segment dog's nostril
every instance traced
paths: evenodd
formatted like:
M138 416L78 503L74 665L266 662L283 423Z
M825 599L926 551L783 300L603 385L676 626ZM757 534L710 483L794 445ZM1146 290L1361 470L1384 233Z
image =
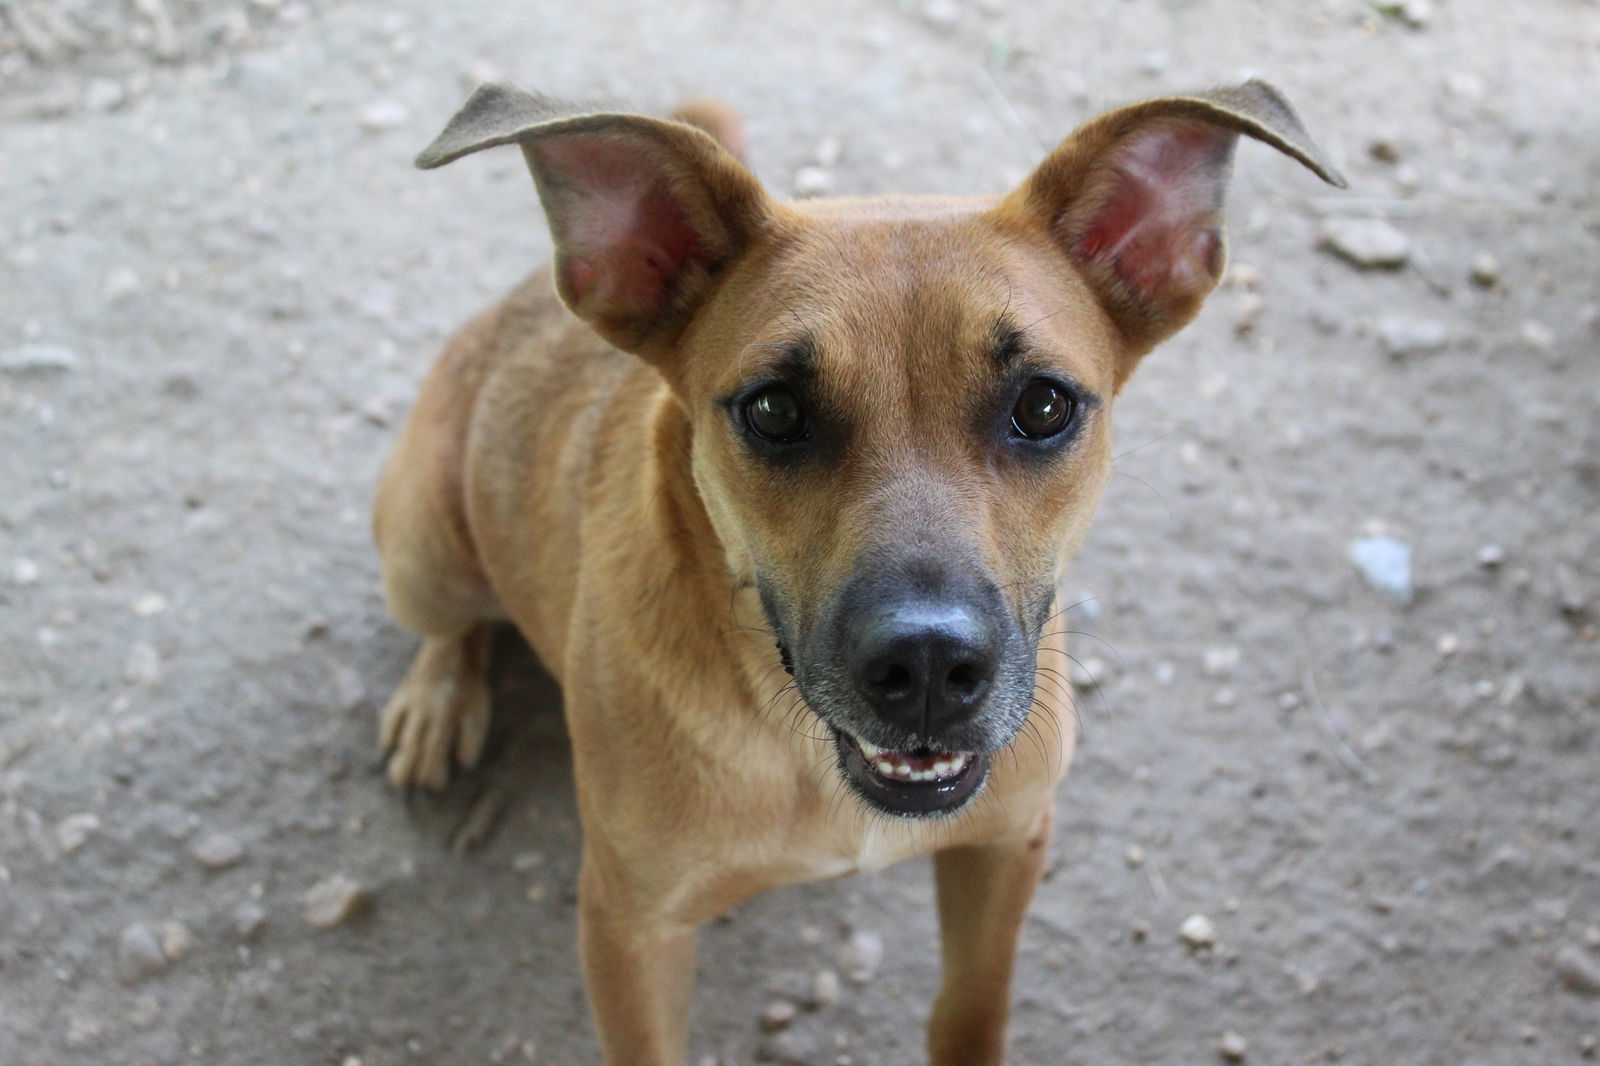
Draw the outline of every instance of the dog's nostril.
M912 678L910 670L902 664L891 661L876 664L868 672L865 679L871 686L889 698L899 698L908 692L911 686Z
M950 670L946 679L946 691L951 699L959 703L972 703L981 697L986 691L992 676L992 671L971 663L961 663Z

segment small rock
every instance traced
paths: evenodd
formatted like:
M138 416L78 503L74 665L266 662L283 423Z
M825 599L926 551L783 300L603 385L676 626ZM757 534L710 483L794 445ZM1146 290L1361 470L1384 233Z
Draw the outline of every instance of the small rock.
M759 1061L779 1064L779 1066L811 1066L815 1057L815 1049L812 1043L794 1030L786 1030L774 1034L764 1042L758 1052Z
M1581 1055L1586 1058L1594 1057L1597 1048L1600 1048L1600 1036L1590 1034L1583 1037L1580 1041L1579 1047Z
M1446 347L1450 339L1449 330L1444 324L1433 320L1390 315L1378 319L1377 334L1381 348L1389 357L1396 360L1434 353Z
M408 109L398 101L391 99L383 99L370 104L361 111L358 117L359 125L368 132L379 132L396 128L405 124L410 118Z
M161 656L155 647L145 642L137 642L130 647L123 674L124 681L129 684L142 685L152 685L159 681L161 676Z
M0 352L0 371L20 374L69 371L77 367L79 359L76 353L65 347L40 344L24 344Z
M760 1019L761 1028L766 1031L771 1032L787 1029L796 1019L798 1012L794 1004L784 1000L775 1000L767 1005L762 1012Z
M1477 554L1477 561L1479 566L1485 569L1495 569L1502 565L1505 559L1505 551L1501 546L1494 544L1482 546Z
M56 831L58 844L64 854L72 854L84 845L91 834L100 828L100 821L94 813L80 812L65 817L58 825Z
M1247 291L1240 296L1236 303L1234 327L1236 333L1244 334L1254 330L1265 308L1265 300L1259 293Z
M125 104L127 99L127 91L123 85L113 80L104 78L93 78L88 81L83 94L83 105L89 111L103 113L113 111Z
M19 558L13 561L10 574L11 581L18 586L25 586L37 583L40 576L40 569L37 564L27 558Z
M1561 948L1555 959L1556 970L1564 986L1570 991L1587 996L1600 996L1600 963L1589 954L1574 946Z
M1108 663L1098 657L1088 657L1080 660L1075 657L1069 664L1068 669L1069 681L1074 689L1082 691L1092 690L1106 683L1112 670Z
M304 898L304 916L307 921L320 928L327 929L343 924L364 910L372 901L372 892L343 874L335 874L319 882L308 891Z
M118 949L118 966L120 978L126 983L132 983L164 972L169 963L162 951L161 944L155 932L143 923L135 923L126 927L119 936Z
M1410 254L1410 239L1384 219L1334 218L1324 222L1319 239L1319 246L1330 251L1360 269L1398 269L1408 262Z
M1529 348L1537 352L1549 352L1553 346L1555 338L1553 332L1545 325L1536 321L1530 320L1524 322L1521 327L1520 336L1523 343Z
M1195 913L1187 917L1179 927L1179 937L1190 947L1196 949L1210 947L1215 943L1216 935L1215 925L1205 914Z
M840 964L847 979L859 985L868 983L875 974L884 957L884 943L881 934L870 930L859 930L853 933L840 952Z
M799 198L813 198L826 195L833 187L834 179L831 171L819 166L801 167L796 173L793 184L794 194Z
M122 268L113 272L107 280L104 291L105 300L109 303L116 304L127 300L136 294L141 286L139 275L130 268Z
M823 969L814 974L808 1006L814 1010L830 1007L838 1003L842 993L840 980L837 973L830 969Z
M1219 1053L1224 1060L1231 1062L1240 1062L1246 1058L1247 1048L1247 1040L1235 1031L1229 1030L1222 1035L1219 1044Z
M1440 636L1436 643L1436 650L1439 655L1446 658L1454 655L1459 649L1459 638L1453 634L1447 633Z
M133 612L142 617L151 617L165 612L168 608L168 602L164 596L155 592L147 592L139 597L132 606Z
M193 856L201 865L214 870L221 869L234 865L244 857L244 847L238 840L231 836L221 833L211 833L199 840L192 849Z
M1479 252L1472 258L1469 277L1474 284L1482 288L1493 288L1499 283L1500 277L1498 260L1489 252Z
M1354 539L1349 546L1350 557L1368 584L1396 603L1409 603L1412 597L1411 548L1409 544L1388 536L1371 536Z
M1131 868L1139 868L1145 864L1147 857L1144 849L1136 844L1132 844L1125 850L1124 857L1126 864Z
M1210 647L1204 650L1201 669L1206 676L1216 678L1229 676L1240 661L1242 653L1237 646Z
M1368 144L1368 153L1376 161L1393 164L1399 162L1402 157L1402 151L1398 139L1392 135L1386 134L1372 138Z
M192 934L181 922L170 921L162 925L160 936L161 951L168 963L175 964L187 956L193 950L194 942Z
M266 919L266 911L255 901L246 901L235 908L231 915L234 931L241 939L248 940L254 938L264 926Z

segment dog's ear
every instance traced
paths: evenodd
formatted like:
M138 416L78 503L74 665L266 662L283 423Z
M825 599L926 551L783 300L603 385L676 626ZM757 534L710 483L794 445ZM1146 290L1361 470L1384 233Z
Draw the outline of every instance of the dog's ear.
M1225 259L1222 208L1238 134L1254 137L1293 157L1328 182L1343 188L1344 180L1305 131L1290 105L1274 87L1256 79L1240 85L1186 96L1155 99L1116 110L1086 124L1064 141L1001 205L999 212L1020 213L1041 224L1087 279L1129 343L1130 363L1119 372L1124 378L1137 358L1190 321L1221 275Z
M556 286L566 305L615 346L650 357L668 350L719 273L772 218L772 204L759 183L709 133L684 123L631 114L584 112L505 85L480 86L433 143L418 156L415 165L428 170L485 148L512 143L520 144L538 189L554 238Z

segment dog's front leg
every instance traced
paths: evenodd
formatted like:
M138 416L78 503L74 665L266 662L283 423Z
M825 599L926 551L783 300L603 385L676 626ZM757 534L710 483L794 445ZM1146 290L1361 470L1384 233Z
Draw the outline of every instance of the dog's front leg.
M682 1066L686 1055L689 1011L695 981L696 927L653 914L645 901L633 897L590 848L585 853L579 888L579 941L587 988L606 1066Z
M942 949L943 982L928 1025L931 1066L999 1066L1004 1060L1011 979L1021 925L1044 868L1053 822L1053 809L1047 803L1028 833L1016 838L983 845L945 849L934 855Z

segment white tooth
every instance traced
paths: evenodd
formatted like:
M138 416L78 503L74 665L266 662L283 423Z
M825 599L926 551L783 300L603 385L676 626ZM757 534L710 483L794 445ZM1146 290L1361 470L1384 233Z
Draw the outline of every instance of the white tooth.
M895 774L900 777L905 778L909 778L912 772L908 764L900 764L895 766Z
M875 759L884 752L882 749L861 738L856 738L857 743L862 752L870 758Z
M876 764L877 771L885 775L892 775L895 771L895 767L889 760L878 760Z
M935 763L932 768L931 772L933 777L942 777L947 776L951 773L953 766L952 762L942 760Z

